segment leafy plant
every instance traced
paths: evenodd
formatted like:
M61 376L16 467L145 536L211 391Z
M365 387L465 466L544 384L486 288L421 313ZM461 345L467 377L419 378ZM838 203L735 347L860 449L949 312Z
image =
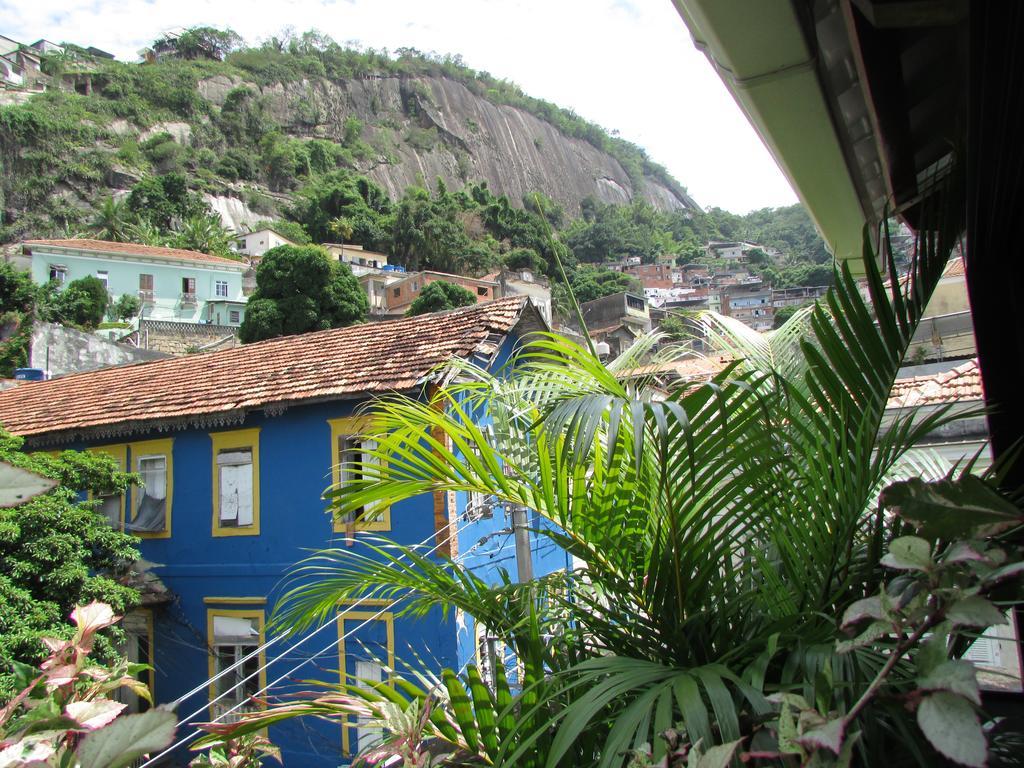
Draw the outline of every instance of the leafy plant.
M94 329L103 319L106 314L110 299L105 283L92 275L87 276L71 281L64 289L52 295L45 312L58 322L87 329Z
M465 306L470 306L476 303L476 296L466 288L447 281L439 280L426 285L412 303L406 315L411 316L452 309Z
M44 658L41 637L67 637L72 629L65 620L77 604L97 599L113 605L119 613L132 607L138 602L138 592L120 581L138 557L135 538L113 529L93 501L82 501L79 495L82 490L94 495L122 493L139 478L119 471L113 460L104 455L67 451L52 456L44 453L27 454L22 450L23 440L0 431L0 460L61 482L56 489L17 506L0 510L0 659L34 666ZM117 627L111 627L98 634L95 657L105 660L116 658ZM0 700L14 695L15 682L6 670L0 676Z
M111 313L114 318L118 320L125 321L131 320L139 313L141 305L140 301L137 296L130 294L124 294L116 300L111 307Z
M193 749L203 749L207 751L192 759L189 764L190 768L260 768L267 759L282 763L280 749L275 746L261 733L253 732L234 738L216 738L204 743L204 746L194 746Z
M563 632L552 632L555 686L535 706L547 715L503 736L501 760L514 761L531 752L540 733L554 734L541 760L547 765L615 765L627 751L648 742L657 761L669 750L656 735L681 724L688 745L721 746L753 733L752 725L778 716L768 696L782 691L814 702L824 679L834 696L828 705L865 734L855 746L861 763L892 765L928 753L923 738L890 709L856 708L883 662L871 647L836 653L837 619L858 601L876 594L884 576L883 548L899 531L874 507L881 489L905 477L942 475L937 463L910 450L921 438L954 417L947 407L882 422L890 389L959 229L952 218L922 239L909 275L901 282L888 252L882 254L890 279L886 288L867 237L863 260L870 305L846 265L825 300L798 313L768 339L754 340L723 324L718 340L732 344L736 362L707 384L682 387L665 398L655 397L642 380L620 380L615 374L643 358L644 346L605 369L592 354L559 337L541 336L526 345L513 368L499 377L467 367L428 403L396 397L375 405L372 436L379 444L372 461L360 466L361 478L332 493L336 513L348 514L425 492L475 492L533 510L550 524L537 531L586 563L584 587L557 603L571 618ZM479 585L461 564L422 562L412 569L394 564L405 549L390 544L371 559L323 551L295 574L302 580L279 607L281 622L299 627L330 617L339 599L384 598L414 590L413 604L459 608L482 621L526 659L530 651L494 592Z
M368 310L368 300L347 265L331 260L323 249L315 246L284 246L271 249L263 256L256 272L257 289L250 298L238 337L245 343L279 336L346 326L364 319Z
M149 667L121 660L112 667L104 667L89 658L99 631L119 621L108 604L94 602L77 608L70 615L77 629L69 640L43 638L51 653L37 671L16 661L13 666L23 689L0 711L0 764L8 766L49 766L64 768L124 768L143 755L166 746L173 738L176 720L172 712L152 710L143 714L121 716L126 705L110 697L122 687L150 702L149 689L133 676Z

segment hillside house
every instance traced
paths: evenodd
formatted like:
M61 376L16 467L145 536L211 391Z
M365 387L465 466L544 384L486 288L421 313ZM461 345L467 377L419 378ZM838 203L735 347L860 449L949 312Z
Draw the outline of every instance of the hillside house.
M272 248L284 245L297 245L272 229L265 228L236 237L236 249L240 253L257 259Z
M590 336L595 341L607 343L609 347L609 358L613 359L618 356L633 343L638 336L652 328L650 310L646 300L642 297L628 292L620 292L581 304L580 308Z
M552 301L549 281L543 275L539 276L529 269L511 270L503 269L497 272L484 276L483 280L496 282L498 286L497 295L501 297L516 296L525 296L530 298L531 302L538 310L550 326L552 322Z
M245 316L246 299L242 290L242 278L246 268L241 262L217 256L178 249L85 239L65 240L30 240L22 245L34 281L41 284L54 280L60 285L88 276L94 276L105 283L113 299L125 294L137 296L142 303L141 317L151 320L238 327Z
M362 245L331 243L322 243L321 247L325 248L332 258L349 266L354 275L358 277L379 270L387 270L389 267L387 254L379 252L365 250ZM398 271L404 273L404 268L395 266L389 268L393 271Z
M763 287L758 280L756 284L731 286L721 291L721 314L734 318L756 330L763 331L769 330L773 327L774 319L774 308L772 304L772 290Z
M142 553L174 600L138 613L132 621L156 670L149 682L158 703L174 702L198 686L201 691L180 701L178 715L190 713L227 691L229 696L209 708L209 718L226 713L304 659L316 658L289 678L338 681L338 669L367 678L384 674L380 663L418 657L457 669L475 654L477 640L474 626L433 611L420 619L399 616L377 601L340 612L335 623L267 649L216 683L203 683L269 639L266 623L281 591L281 580L299 559L341 537L356 539L335 545L372 556L361 541L380 534L406 544L437 543L444 555L466 554L483 539L489 542L465 562L482 573L493 573L497 563L516 573L509 519L501 510L466 515L467 494L425 494L394 505L369 522L332 521L321 494L328 486L346 481L344 459L361 446L358 407L373 397L399 393L420 396L439 379L438 366L458 358L496 369L504 364L523 335L546 326L526 299L512 298L449 312L275 339L221 352L120 367L27 384L0 393L0 423L40 451L73 448L104 452L143 477L145 485L125 495L101 500L110 522L140 536ZM335 768L373 736L368 730L309 719L270 727L269 738L283 749L285 764L316 768ZM531 566L537 576L571 566L566 554L530 533ZM305 637L299 649L285 654L285 647ZM282 695L295 686L272 689Z
M706 246L706 254L710 258L736 262L745 260L747 251L759 247L753 244L744 242L724 241L711 241Z
M387 287L387 313L393 315L404 314L426 286L434 282L443 281L455 284L468 290L475 296L477 303L489 302L497 297L498 284L492 280L481 279L433 271L411 272Z

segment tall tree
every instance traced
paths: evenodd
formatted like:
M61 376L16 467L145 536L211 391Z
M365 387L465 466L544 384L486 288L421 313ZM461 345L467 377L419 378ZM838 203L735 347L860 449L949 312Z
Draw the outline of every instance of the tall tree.
M92 232L98 239L119 242L129 241L129 227L132 217L127 204L123 199L117 200L110 194L101 203L90 223Z
M58 322L88 329L96 328L104 318L110 299L106 285L96 277L90 275L70 282L65 289L56 295L51 311Z
M238 336L245 343L281 336L347 326L364 320L369 308L367 297L347 265L331 260L324 248L313 246L285 246L270 249L263 257L256 271L257 288L248 302L246 314Z
M173 240L174 247L227 257L233 256L234 252L231 246L234 241L234 235L233 231L224 226L218 214L210 214L191 217L183 221L178 228Z
M219 29L208 26L195 26L187 29L178 35L166 35L153 42L153 49L158 52L167 51L186 59L201 59L222 60L226 54L239 46L243 41L242 37L230 29Z

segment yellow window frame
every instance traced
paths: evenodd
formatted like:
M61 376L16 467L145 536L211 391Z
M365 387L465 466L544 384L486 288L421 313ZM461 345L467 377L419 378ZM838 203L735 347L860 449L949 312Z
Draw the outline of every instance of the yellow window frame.
M257 639L257 645L262 647L265 642L265 611L261 609L235 609L207 608L208 678L213 678L216 673L216 656L214 652L215 643L214 626L214 617L218 616L245 619L255 619L258 624L259 633ZM257 658L259 668L258 683L261 690L266 689L266 662L265 651L261 649ZM211 720L216 716L213 702L217 695L216 689L217 681L211 681L208 686L208 694L209 708Z
M212 522L212 536L217 537L242 536L260 536L260 473L259 440L260 428L253 428L223 432L210 433L212 444L212 507L213 511ZM241 527L220 525L220 474L217 462L217 456L220 451L234 448L250 448L252 453L252 463L253 483L252 487L253 519L252 525Z
M128 446L124 444L91 447L86 448L86 452L94 455L105 454L113 458L118 465L119 471L126 472L127 462ZM119 530L123 531L125 526L126 518L126 505L127 493L118 494L120 501ZM98 497L92 490L88 494L89 500L96 500Z
M158 532L148 532L132 531L133 535L146 539L161 539L170 538L172 534L173 490L173 438L134 442L128 445L130 451L132 471L139 472L138 460L143 457L162 455L166 458L166 499L165 530ZM137 514L135 495L137 488L133 490L133 497L131 505L131 519L134 520Z
M339 448L339 441L342 437L357 436L365 432L372 422L369 416L358 416L327 420L331 430L331 460L332 488L337 488L341 486L342 458ZM391 523L390 506L385 506L373 510L380 516L380 520L366 520L349 523L332 517L332 529L334 533L346 533L350 531L391 531Z
M343 609L337 618L339 642L338 647L339 669L340 679L343 685L347 680L347 660L345 634L345 622L356 622L356 626L363 622L374 621L383 621L385 624L387 652L387 664L389 669L395 669L395 650L394 613L390 611L356 611ZM347 716L342 722L342 751L345 756L351 756L350 729L357 726ZM359 605L390 605L392 601L382 600L359 600ZM389 676L388 684L393 686L394 682Z

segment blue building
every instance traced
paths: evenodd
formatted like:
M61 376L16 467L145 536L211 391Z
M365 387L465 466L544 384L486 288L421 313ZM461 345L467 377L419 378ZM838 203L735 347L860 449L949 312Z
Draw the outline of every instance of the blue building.
M130 365L24 384L0 393L0 423L37 450L84 449L104 452L143 477L144 486L101 500L110 522L140 536L142 555L166 589L168 599L128 617L129 654L156 667L150 683L157 703L180 701L179 716L203 709L197 720L211 719L241 705L281 675L272 695L295 689L297 680L337 681L339 668L366 679L384 674L378 662L418 656L455 669L476 656L480 638L463 620L443 620L439 613L417 620L398 617L383 603L365 603L342 612L334 626L320 627L300 645L294 637L277 642L212 684L203 683L260 647L268 638L265 626L284 577L294 563L344 533L364 534L381 533L403 543L438 542L442 554L454 554L486 539L489 545L473 550L474 563L491 574L499 564L516 573L510 524L503 514L475 515L467 527L464 494L426 494L395 505L367 523L333 522L321 495L332 482L344 482L341 453L358 447L360 420L354 409L371 397L397 392L421 393L437 379L437 366L460 357L491 368L502 365L525 333L544 327L542 318L527 300L510 298L451 312L277 339L216 353ZM305 719L270 728L270 738L284 750L287 765L334 767L376 735L368 729ZM535 545L537 574L566 567L566 553ZM288 671L314 657L296 673Z

